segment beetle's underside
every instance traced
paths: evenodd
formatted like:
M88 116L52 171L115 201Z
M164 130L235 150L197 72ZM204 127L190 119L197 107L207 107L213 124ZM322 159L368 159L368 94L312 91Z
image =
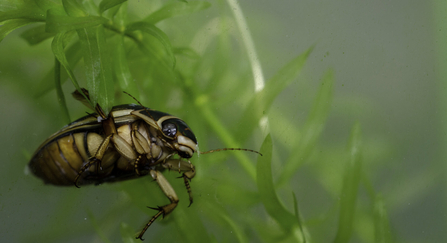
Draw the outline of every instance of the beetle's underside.
M137 238L141 239L148 227L161 215L166 215L173 211L179 202L178 197L172 187L160 171L164 169L176 170L181 173L188 191L190 203L193 201L189 182L195 175L195 169L188 159L196 152L197 140L189 127L179 118L160 112L136 105L123 105L114 107L107 117L98 104L95 109L96 114L86 116L68 125L53 135L42 144L34 154L29 164L31 171L46 183L60 186L96 184L126 180L149 174L157 183L170 201L167 205L156 208L157 212L146 225ZM85 103L88 92L83 90L85 97L75 90L74 96Z

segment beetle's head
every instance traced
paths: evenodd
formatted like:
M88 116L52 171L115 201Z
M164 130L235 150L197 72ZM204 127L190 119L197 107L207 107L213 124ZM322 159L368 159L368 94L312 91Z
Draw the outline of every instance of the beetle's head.
M182 120L178 118L170 116L167 116L166 119L161 118L158 122L159 127L160 127L164 136L171 141L173 145L177 151L178 155L183 158L191 158L197 149L197 140L194 134L187 124Z

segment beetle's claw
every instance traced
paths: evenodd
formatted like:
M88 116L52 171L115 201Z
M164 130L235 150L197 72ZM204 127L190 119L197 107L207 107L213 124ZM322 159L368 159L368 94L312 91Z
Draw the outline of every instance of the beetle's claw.
M74 181L74 183L75 187L80 188L77 184L77 183L79 179L80 175L78 174Z
M189 181L193 180L191 179L193 178L188 178L184 173L180 176L175 178L185 178Z
M156 208L147 206L147 208L148 208L159 211L163 211L162 207L158 206Z

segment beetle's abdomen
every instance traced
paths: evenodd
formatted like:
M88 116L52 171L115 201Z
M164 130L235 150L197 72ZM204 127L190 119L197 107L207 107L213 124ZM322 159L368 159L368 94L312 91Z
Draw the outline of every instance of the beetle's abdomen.
M64 186L73 186L76 177L81 169L96 152L98 148L104 139L101 135L91 132L78 132L74 133L66 133L65 136L59 137L42 146L34 155L29 164L31 171L37 176L44 180L45 183ZM78 181L78 185L94 183L96 178L106 176L112 172L115 162L121 157L110 147L105 154L100 166L96 163L89 167Z

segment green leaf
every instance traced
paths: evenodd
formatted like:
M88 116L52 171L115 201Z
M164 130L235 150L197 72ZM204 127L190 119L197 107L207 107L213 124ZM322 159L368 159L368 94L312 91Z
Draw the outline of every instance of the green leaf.
M232 134L224 125L223 121L216 114L210 104L210 99L206 95L192 94L197 91L193 89L188 89L188 93L191 93L193 97L196 97L195 104L201 114L202 119L211 127L218 136L221 141L228 147L240 147L238 140L232 136ZM245 153L235 153L235 156L238 160L243 169L247 172L250 178L254 180L256 179L256 169L252 162Z
M349 152L349 159L346 165L343 180L343 186L340 196L340 211L337 234L334 242L337 243L348 242L351 237L355 211L356 207L356 204L358 188L361 175L361 131L359 123L356 123L352 129L350 139L348 146Z
M20 5L15 9L11 10L13 9L8 10L2 9L0 11L0 23L7 20L18 19L25 19L29 20L33 22L41 22L45 21L45 12L42 12L40 8L33 4L22 4L24 5Z
M128 65L127 58L125 54L124 45L124 36L119 36L115 46L114 44L115 49L114 68L115 76L117 77L118 83L123 91L126 91L131 94L139 100L139 91L137 87L136 83L133 79Z
M306 237L305 233L303 229L302 221L300 211L298 207L298 202L296 198L296 196L294 192L292 192L294 207L294 213L296 218L297 218L299 226L299 229L303 239L303 243L306 243Z
M200 11L208 8L212 5L208 2L200 1L194 1L188 2L175 2L167 4L147 17L144 21L151 22L149 23L155 24L165 19L175 17L192 13Z
M252 124L257 124L263 115L267 113L274 100L282 91L294 81L296 80L313 48L311 46L306 52L295 58L285 66L270 79L266 83L265 88L260 92L254 95L252 99L246 108L243 116L238 124L241 124L236 134L243 139L246 139L252 132L256 128ZM251 126L246 125L251 123Z
M184 242L212 242L209 235L208 231L203 221L199 215L200 209L194 206L188 207L182 205L182 207L179 206L167 217L174 217L175 225L176 226L175 230L184 237ZM186 202L186 200L183 201Z
M3 0L1 1L0 2L0 11L6 11L13 10L18 8L18 6L22 6L26 3L23 2L26 0Z
M99 5L99 9L101 14L105 11L113 7L123 3L127 1L128 0L102 0L100 4Z
M112 61L107 48L103 26L98 26L96 27L90 27L77 30L77 32L81 42L84 61L87 85L93 105L94 108L98 102L107 116L113 104L114 94L114 83L111 75L112 71Z
M124 3L120 5L118 10L117 11L117 12L112 15L113 17L114 24L123 33L128 22L127 17L128 19L128 4L129 3L125 2ZM110 10L109 12L111 12Z
M49 33L45 31L45 25L43 24L28 29L21 33L20 37L24 39L30 45L35 45L40 43L54 36L54 33Z
M122 241L125 243L132 243L141 242L140 240L135 238L135 231L128 225L124 223L121 223L120 228L120 232Z
M200 55L194 50L192 48L186 47L182 47L178 48L174 48L173 51L175 55L179 55L184 56L190 58L194 60L196 60L200 59Z
M173 53L172 47L168 37L165 33L154 25L146 22L137 22L131 24L127 26L127 31L130 32L138 30L150 35L156 38L164 47L173 68L175 65L175 57ZM160 60L164 60L161 56L157 55Z
M249 242L249 241L243 230L243 229L236 224L231 218L226 215L228 214L223 213L219 211L220 212L217 212L219 216L223 218L226 223L231 227L232 231L235 235L238 243L245 243Z
M29 2L34 2L41 10L45 12L50 9L58 9L63 10L63 7L60 1L61 0L32 0L28 1L27 5L29 5Z
M54 37L52 44L52 49L53 53L57 59L65 69L73 84L80 93L83 94L76 79L72 70L66 58L66 57L64 49L64 45L66 32L61 32ZM54 81L53 84L54 86Z
M87 14L85 10L81 4L80 4L75 0L62 0L63 6L65 10L65 12L69 15L67 16L76 17L83 17L87 16Z
M73 30L91 27L99 25L107 22L108 20L105 18L97 16L74 17L63 15L61 15L59 11L55 11L52 9L47 12L46 27L46 31L56 33L61 32L65 32Z
M173 54L171 45L167 36L160 30L156 27L148 23L143 22L139 22L128 25L125 32L127 36L131 37L138 46L148 64L150 79L160 80L164 80L178 84L179 80L178 73L174 70L175 62L175 58ZM142 35L142 33L148 34L150 35Z
M375 197L374 204L374 219L375 233L375 237L374 242L379 243L388 243L393 242L391 232L391 228L390 228L388 216L382 196L379 194Z
M34 23L34 21L33 20L23 19L15 19L6 21L1 25L0 26L0 42L11 32L16 29L29 24Z
M55 60L55 64L54 71L55 69L54 76L55 84L59 105L61 109L61 113L62 113L66 120L67 124L71 122L71 121L66 103L64 94L62 88L61 84L62 84L61 80L60 63L57 59L56 57Z
M86 210L87 214L94 229L97 235L98 235L102 242L108 243L112 243L111 242L107 237L101 228L96 219L94 215L91 210L87 209Z
M100 10L99 12L99 7L96 2L97 1L91 0L84 1L86 0L83 1L83 6L86 10L86 12L90 15L96 16L101 15Z
M49 91L55 88L54 82L52 82L55 70L52 67L38 84L35 88L34 96L39 97L43 95ZM66 57L67 63L66 62L67 67L75 67L77 63L81 60L82 56L82 52L78 51L81 49L81 45L79 41L74 43L74 44L67 48L66 52L62 54ZM69 72L61 72L61 83L63 84L69 77ZM64 71L66 68L64 65ZM52 44L54 44L54 39ZM53 52L54 54L54 49ZM81 93L80 89L79 90Z
M263 156L258 156L257 164L256 168L257 176L257 185L261 200L266 210L271 217L276 220L281 227L286 231L289 232L298 226L298 219L283 206L278 197L273 184L271 164L272 158L272 141L269 133L265 139L261 147L260 152L263 153Z
M330 110L333 90L333 71L329 70L323 78L321 86L308 118L302 130L303 134L289 157L285 163L282 175L279 177L278 186L285 184L295 173L298 168L307 160L323 130Z

